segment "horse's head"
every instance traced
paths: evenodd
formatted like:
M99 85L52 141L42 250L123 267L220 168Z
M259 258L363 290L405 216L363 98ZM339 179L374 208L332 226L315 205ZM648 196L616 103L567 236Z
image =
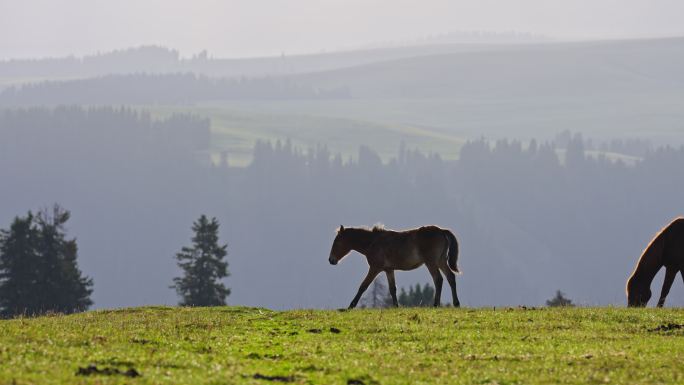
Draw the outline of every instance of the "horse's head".
M350 252L352 248L349 244L347 237L345 237L345 231L344 226L340 225L333 243L329 257L329 262L331 265L335 265L344 257Z
M627 298L629 307L645 307L650 299L652 294L649 286L641 283L632 276L627 283Z

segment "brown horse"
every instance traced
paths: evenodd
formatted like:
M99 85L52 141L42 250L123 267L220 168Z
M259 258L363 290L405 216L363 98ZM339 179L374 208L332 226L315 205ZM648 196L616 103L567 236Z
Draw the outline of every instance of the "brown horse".
M379 273L384 271L388 280L390 292L394 307L398 306L394 270L414 270L425 263L433 279L435 288L434 306L439 306L443 279L440 270L446 277L451 287L453 304L457 308L460 304L457 296L455 274L459 272L457 267L458 251L458 243L454 235L451 231L434 226L428 226L401 232L388 230L376 226L371 229L363 228L345 228L340 226L332 246L329 258L329 263L335 265L352 250L356 251L366 256L369 267L369 271L360 286L356 295L349 306L350 309L355 307L364 292Z
M665 265L666 273L657 307L662 307L677 273L681 271L684 279L684 218L679 217L673 221L655 236L646 248L640 258L634 271L628 280L626 289L628 302L628 306L644 307L651 297L650 285L658 271Z

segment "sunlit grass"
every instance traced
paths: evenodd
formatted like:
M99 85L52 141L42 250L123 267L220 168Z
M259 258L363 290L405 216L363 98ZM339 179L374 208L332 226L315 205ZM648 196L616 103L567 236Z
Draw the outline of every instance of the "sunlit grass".
M53 316L0 321L0 384L138 383L161 384L212 384L289 382L307 384L491 384L681 383L684 378L684 327L684 311L669 309L638 310L602 308L532 309L420 309L333 311L296 311L276 312L264 309L232 307L216 308L183 308L150 307L111 311L98 311L68 316ZM93 366L102 373L77 374L79 369ZM140 377L129 377L132 368Z

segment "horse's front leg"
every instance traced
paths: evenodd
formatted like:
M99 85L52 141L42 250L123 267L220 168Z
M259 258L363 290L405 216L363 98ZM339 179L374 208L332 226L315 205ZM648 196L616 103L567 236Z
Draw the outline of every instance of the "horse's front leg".
M675 277L678 271L673 267L666 267L666 274L664 279L660 297L656 307L663 307L666 297L668 294L673 283Z
M357 304L363 294L368 287L373 281L378 274L379 274L381 270L370 267L368 272L365 278L361 284L356 295L350 304L348 309L353 309Z

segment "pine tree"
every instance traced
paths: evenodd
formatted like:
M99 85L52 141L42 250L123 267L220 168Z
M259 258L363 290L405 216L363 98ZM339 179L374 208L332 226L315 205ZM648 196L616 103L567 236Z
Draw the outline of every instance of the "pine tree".
M35 309L34 301L39 297L35 290L35 268L38 264L35 246L38 233L33 225L33 216L31 212L24 218L16 217L8 230L0 230L0 310L3 316L8 316L25 313L30 309Z
M573 307L575 306L570 299L566 298L564 293L557 289L555 297L551 299L546 301L546 305L550 307Z
M410 289L409 293L411 298L411 306L420 306L424 305L422 300L423 298L422 289L420 285L420 284L416 284L414 289Z
M418 283L414 286L409 286L409 291L407 292L403 287L400 289L400 293L398 297L398 301L401 306L412 307L419 307L432 306L434 299L434 289L431 285L427 283L422 287Z
M400 287L400 292L398 296L398 302L400 306L410 306L409 304L411 303L409 293L408 294L404 288L405 287Z
M86 309L93 304L90 298L93 284L92 279L83 277L77 266L78 247L75 239L66 239L65 223L70 219L70 212L55 204L51 212L45 210L38 214L36 221L39 229L38 244L39 260L42 272L41 286L47 309L54 311L68 313Z
M433 306L434 302L434 298L435 292L434 288L428 283L425 283L421 294L419 306Z
M77 264L77 245L75 239L67 240L64 227L71 214L56 204L51 212L44 211L35 216L30 211L26 217L16 217L9 230L0 230L0 311L5 317L21 314L33 315L51 311L65 313L70 313L87 309L93 303L90 299L93 284L92 279L82 276Z
M384 308L392 306L392 300L387 287L382 283L382 279L379 275L378 277L376 277L371 286L362 299L360 307L365 308Z
M218 245L218 238L219 224L215 217L210 220L203 214L198 220L193 223L192 229L194 233L191 247L183 247L181 251L176 254L178 265L184 272L184 277L175 277L173 287L181 298L180 306L217 306L226 304L225 299L231 293L220 280L228 276L228 263L223 260L227 253L227 245Z

